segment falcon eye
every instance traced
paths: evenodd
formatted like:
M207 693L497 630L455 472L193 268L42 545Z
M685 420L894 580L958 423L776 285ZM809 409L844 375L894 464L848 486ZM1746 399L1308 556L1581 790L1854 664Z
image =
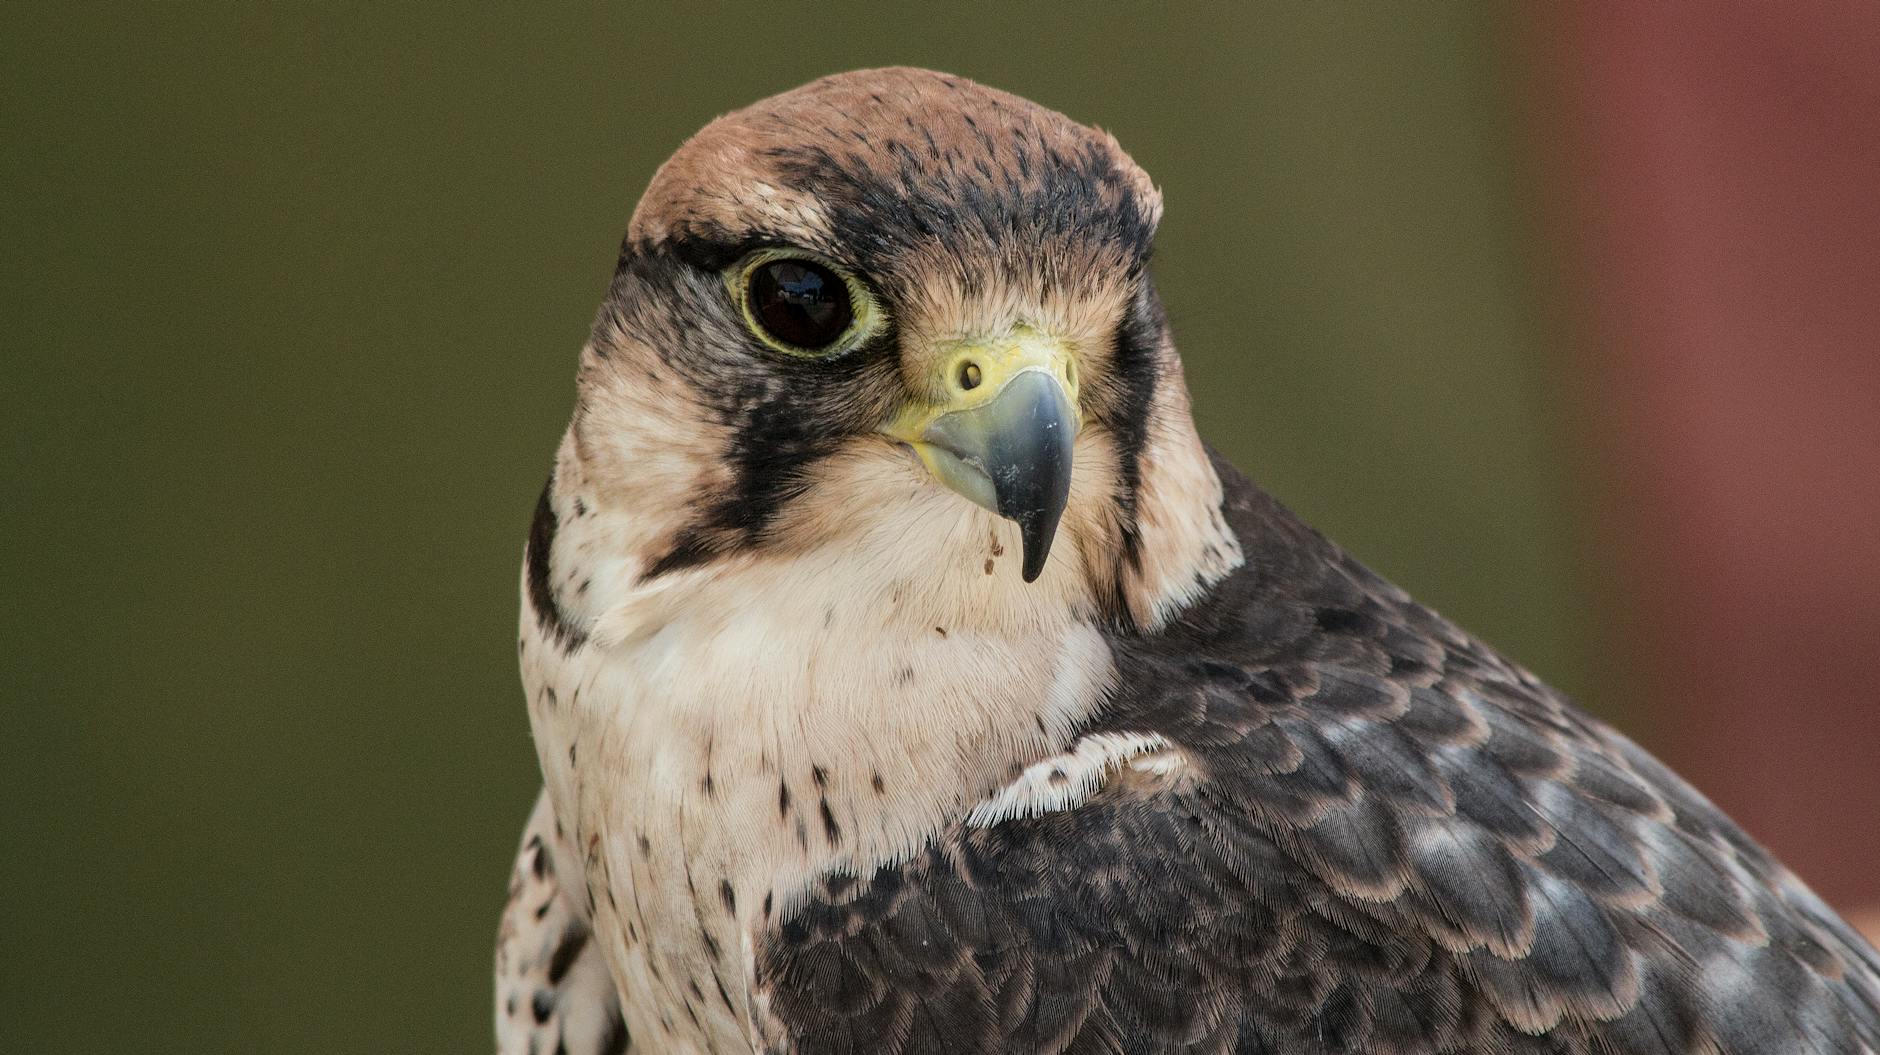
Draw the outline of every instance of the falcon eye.
M782 259L766 262L750 272L748 301L752 315L769 334L784 343L808 350L819 350L835 342L848 328L853 316L846 284L829 269L810 260Z
M734 271L733 290L754 333L772 347L790 354L828 356L852 349L872 328L878 313L868 292L853 278L833 264L805 255L768 250L754 254Z

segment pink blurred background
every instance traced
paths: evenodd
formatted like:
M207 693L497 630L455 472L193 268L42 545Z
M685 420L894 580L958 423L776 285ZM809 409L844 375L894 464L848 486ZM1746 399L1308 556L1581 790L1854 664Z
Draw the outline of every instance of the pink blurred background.
M1561 194L1548 214L1552 242L1567 247L1562 304L1587 384L1582 419L1605 422L1599 548L1621 559L1604 588L1630 616L1602 632L1646 684L1648 743L1836 903L1880 925L1880 425L1880 4L1850 0L1802 0L1778 4L1597 3L1524 8L1535 20L1513 34L1535 175Z

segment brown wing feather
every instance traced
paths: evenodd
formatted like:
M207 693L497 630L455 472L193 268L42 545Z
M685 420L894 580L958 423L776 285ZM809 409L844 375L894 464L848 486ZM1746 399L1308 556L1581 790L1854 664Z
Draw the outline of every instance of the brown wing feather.
M758 987L794 1052L983 1052L1460 1053L1851 1053L1880 1051L1880 960L1863 940L1699 794L1624 738L1364 569L1221 464L1248 565L1159 635L1114 639L1124 681L1093 730L1161 734L1188 759L1174 787L1114 786L1074 811L949 833L917 858L859 881L838 877L759 946Z

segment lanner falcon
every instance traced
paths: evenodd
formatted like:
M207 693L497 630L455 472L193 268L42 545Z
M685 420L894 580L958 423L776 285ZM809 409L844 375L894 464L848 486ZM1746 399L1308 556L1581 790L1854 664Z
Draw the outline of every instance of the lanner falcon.
M545 790L525 835L497 950L496 1026L504 1055L634 1053L1706 1053L1880 1053L1880 958L1834 912L1679 777L1533 676L1366 569L1244 478L1198 439L1176 350L1147 266L1162 200L1112 136L958 77L900 68L836 75L715 120L661 167L637 208L578 370L578 401L526 543L519 652Z

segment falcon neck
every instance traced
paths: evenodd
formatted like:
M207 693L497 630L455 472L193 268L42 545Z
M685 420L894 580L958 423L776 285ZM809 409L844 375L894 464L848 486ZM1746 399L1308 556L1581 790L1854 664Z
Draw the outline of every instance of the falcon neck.
M661 1050L734 1050L750 1017L748 949L829 875L863 875L915 852L1038 759L1062 750L1103 701L1112 678L1110 650L1088 604L1048 604L1019 593L1032 608L979 612L961 601L1012 567L981 568L996 539L989 523L966 519L936 553L898 554L916 564L971 555L970 575L932 577L922 588L894 566L871 568L846 547L814 547L787 558L721 561L616 592L611 577L628 569L598 541L609 534L603 514L578 514L572 495L549 493L523 581L521 660L533 731L551 801L583 856L597 940L624 997L623 1012L634 1035L666 1038ZM876 513L892 518L918 513L887 501Z

